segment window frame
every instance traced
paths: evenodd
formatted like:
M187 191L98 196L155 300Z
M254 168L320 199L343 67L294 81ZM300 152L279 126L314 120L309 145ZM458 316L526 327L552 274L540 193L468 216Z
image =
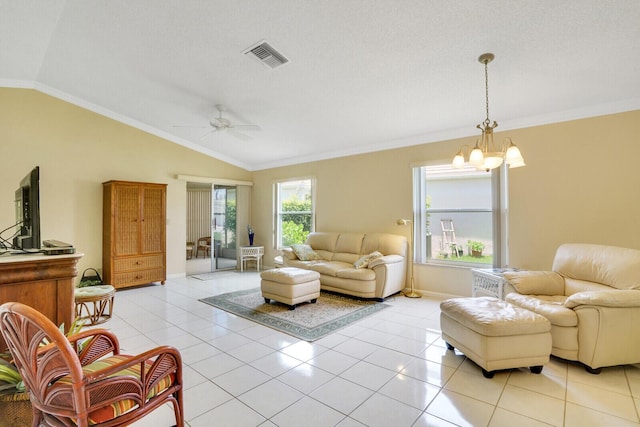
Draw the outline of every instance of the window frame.
M427 198L428 182L423 171L425 167L444 166L451 165L449 160L439 160L412 164L413 200L413 209L415 222L414 233L414 248L413 252L414 262L421 264L468 268L501 268L508 265L508 179L507 166L503 165L486 173L491 173L491 209L486 212L491 212L493 252L493 264L452 261L444 259L427 258L426 241L426 224L427 214L440 212L444 209L438 209L428 212L425 207ZM484 211L484 209L465 209L464 211Z
M281 186L284 184L299 181L309 181L310 187L311 210L308 212L311 216L310 232L315 231L316 203L315 199L316 189L316 181L315 177L309 176L304 177L288 178L274 181L273 186L273 245L274 249L279 250L286 246L282 245L282 223L281 218L284 212L281 209ZM286 212L287 214L291 214L293 212Z

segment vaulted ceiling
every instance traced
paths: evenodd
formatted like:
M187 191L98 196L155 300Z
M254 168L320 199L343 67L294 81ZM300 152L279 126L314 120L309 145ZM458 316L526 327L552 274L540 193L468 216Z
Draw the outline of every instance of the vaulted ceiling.
M498 121L503 130L640 108L640 0L459 0L318 0L180 0L0 0L0 86L35 88L230 163L251 170L417 144L477 134L475 125L485 120L485 75L477 56L487 51L497 56L489 66L490 119ZM243 52L265 40L289 61L273 70ZM226 108L223 117L233 124L257 124L260 130L236 128L214 132L209 123L218 116L218 104Z

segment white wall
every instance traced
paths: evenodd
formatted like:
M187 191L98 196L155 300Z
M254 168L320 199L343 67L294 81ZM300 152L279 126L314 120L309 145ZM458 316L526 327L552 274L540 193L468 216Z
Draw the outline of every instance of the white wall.
M186 215L186 182L175 178L178 174L250 181L250 172L198 153L131 127L33 90L1 88L0 93L0 140L3 165L0 169L0 228L14 224L14 192L20 179L37 164L41 168L41 222L43 239L55 239L73 243L77 250L86 254L79 263L80 274L87 267L102 267L102 181L115 180L167 183L167 275L185 275Z
M214 177L252 182L250 220L256 231L256 244L266 245L265 263L269 265L277 253L273 248L272 184L275 180L314 175L317 180L317 230L362 232L387 232L407 235L407 227L398 227L395 219L412 217L412 163L452 158L462 144L472 145L475 138L466 138L265 170L252 173L195 152L33 90L19 89L0 89L0 141L4 162L0 174L0 224L8 226L14 223L13 194L18 181L36 165L41 166L41 198L43 237L72 242L85 255L78 268L101 266L102 218L102 182L114 179L168 183L167 212L168 273L179 275L185 272L186 182L176 179L177 174ZM640 216L640 201L636 189L640 176L637 160L640 156L640 114L640 110L624 113L497 133L496 138L511 136L523 153L528 166L510 171L510 233L509 250L511 265L529 269L550 269L556 247L563 242L587 242L640 248L637 220ZM416 287L422 290L462 295L470 294L471 274L465 269L416 265Z

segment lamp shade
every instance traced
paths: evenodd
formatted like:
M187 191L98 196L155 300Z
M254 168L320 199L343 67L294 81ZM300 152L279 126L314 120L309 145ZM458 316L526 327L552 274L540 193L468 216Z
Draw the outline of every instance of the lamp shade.
M464 167L465 162L463 154L461 150L454 158L452 164L453 167L456 168L460 168Z
M510 168L513 168L525 166L524 160L517 146L511 141L506 151L506 162Z
M484 156L481 149L480 149L477 144L476 146L471 152L469 158L469 163L477 167L483 165L484 161Z
M480 165L475 167L482 170L488 170L496 168L500 166L503 162L503 157L502 153L496 152L486 153L486 156L484 158L484 162Z

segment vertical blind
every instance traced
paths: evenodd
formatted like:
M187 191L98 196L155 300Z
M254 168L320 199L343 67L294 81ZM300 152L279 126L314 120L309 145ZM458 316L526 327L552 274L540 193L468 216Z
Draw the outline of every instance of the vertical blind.
M206 237L210 237L211 233L211 216L212 196L211 189L204 188L202 189L187 189L187 219L186 223L187 227L186 233L187 241L196 243L199 238Z

